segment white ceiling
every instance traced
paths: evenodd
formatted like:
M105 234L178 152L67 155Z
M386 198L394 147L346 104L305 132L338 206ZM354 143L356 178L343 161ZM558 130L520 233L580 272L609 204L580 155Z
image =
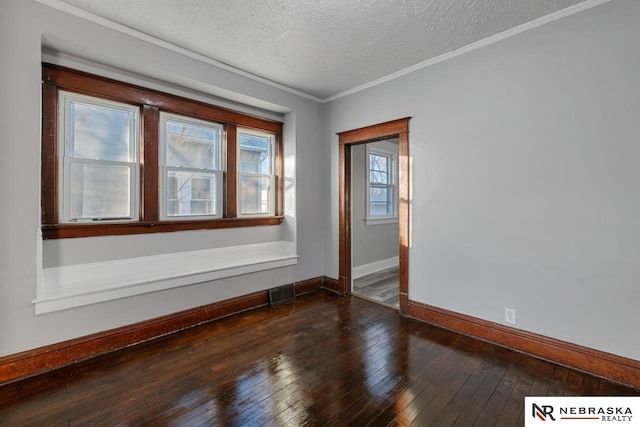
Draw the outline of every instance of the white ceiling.
M321 99L329 98L455 50L575 5L586 0L60 0L84 11L126 26L233 67Z

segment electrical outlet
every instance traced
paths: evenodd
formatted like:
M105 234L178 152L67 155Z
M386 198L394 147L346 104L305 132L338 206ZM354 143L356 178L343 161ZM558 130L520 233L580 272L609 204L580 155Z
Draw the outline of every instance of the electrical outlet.
M509 324L516 325L517 321L516 316L516 310L511 308L505 308L504 317L504 321Z

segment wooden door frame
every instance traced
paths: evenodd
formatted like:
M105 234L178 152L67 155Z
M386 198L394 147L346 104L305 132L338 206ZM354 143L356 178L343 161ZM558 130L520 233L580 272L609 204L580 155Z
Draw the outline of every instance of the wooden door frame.
M408 256L409 234L409 162L408 137L410 117L339 133L339 263L338 293L345 295L351 293L352 273L352 247L351 202L351 146L394 138L398 138L399 144L398 169L398 194L399 204L398 208L399 224L399 306L401 314L408 314Z

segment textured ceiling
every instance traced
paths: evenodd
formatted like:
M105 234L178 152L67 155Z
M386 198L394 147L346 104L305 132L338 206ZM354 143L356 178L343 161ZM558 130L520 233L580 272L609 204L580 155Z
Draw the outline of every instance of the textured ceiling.
M579 3L585 0L179 0L61 0L83 10L129 27L239 69L319 98L327 98L515 27Z

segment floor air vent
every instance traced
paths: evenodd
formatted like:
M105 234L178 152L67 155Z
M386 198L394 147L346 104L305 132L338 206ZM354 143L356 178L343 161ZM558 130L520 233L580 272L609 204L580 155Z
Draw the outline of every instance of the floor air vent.
M291 301L295 299L295 290L293 284L289 285L286 285L275 288L269 290L269 302L271 306L277 305Z

